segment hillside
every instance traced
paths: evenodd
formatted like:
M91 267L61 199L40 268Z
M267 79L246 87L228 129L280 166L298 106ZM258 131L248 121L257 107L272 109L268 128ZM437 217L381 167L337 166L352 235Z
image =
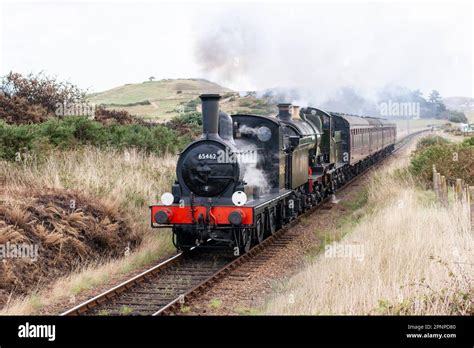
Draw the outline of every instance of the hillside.
M168 120L182 112L200 111L200 104L199 95L203 93L218 93L222 95L221 104L221 109L227 112L233 113L275 114L277 112L276 103L268 98L257 98L254 93L243 95L209 81L201 79L164 79L164 80L134 84L127 84L107 91L91 94L88 99L95 104L102 104L108 109L116 109L125 110L132 114L148 119L156 119L160 121Z
M231 91L231 90L209 81L201 79L166 79L158 81L147 81L142 83L132 84L128 84L105 91L89 95L89 100L95 104L103 104L110 109L124 109L132 114L147 118L169 119L178 114L179 110L178 105L188 102L203 93L218 93L223 94Z
M90 102L103 105L108 109L126 110L131 114L144 118L162 121L170 120L181 112L200 111L200 103L198 96L203 93L218 93L222 95L221 104L221 109L230 113L240 113L273 114L277 112L276 106L277 102L286 102L301 98L296 89L270 89L263 92L263 96L257 98L254 92L243 95L208 80L192 79L165 79L157 81L149 81L133 84L128 84L105 91L89 95ZM449 97L444 99L448 109L462 111L472 120L474 120L474 99L466 97ZM330 103L326 105L319 105L324 109L335 111L345 111L339 109ZM351 104L346 99L341 104Z

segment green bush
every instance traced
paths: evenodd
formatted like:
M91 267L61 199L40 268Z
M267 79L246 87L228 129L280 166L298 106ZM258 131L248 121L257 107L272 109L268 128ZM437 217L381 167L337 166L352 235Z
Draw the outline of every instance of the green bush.
M85 117L80 117L76 118L69 118L65 121L72 124L74 128L73 134L76 139L82 144L99 145L106 141L107 133L107 128L102 125L101 123L92 121Z
M178 152L190 141L189 137L180 136L178 132L163 125L146 126L137 124L125 125L114 124L109 126L105 126L98 122L82 117L68 117L63 119L51 119L43 123L27 125L10 125L0 121L0 158L11 160L18 159L18 153L32 153L41 154L45 149L57 147L62 148L71 148L82 145L110 146L120 148L134 147L158 154L162 154L166 152Z
M468 123L468 120L466 116L463 112L454 111L450 110L449 112L448 119L450 122L459 123Z
M148 127L141 125L115 125L110 127L110 131L108 139L108 144L118 148L135 147L160 154L166 152L175 152L180 150L184 145L182 141L173 130L161 125L159 125L152 127Z
M428 140L423 140L423 145L416 150L411 160L411 163L409 168L410 172L421 179L421 181L427 184L431 182L432 178L432 166L435 165L438 172L450 179L455 179L460 178L470 185L474 185L474 141L468 139L461 144L453 144L445 142L438 142L434 140Z
M181 136L184 136L185 140L189 142L195 138L201 133L202 129L202 117L201 113L197 112L192 112L188 113L182 114L175 117L166 123L166 127L175 131Z
M470 137L466 139L462 142L462 146L468 147L470 146L474 146L474 136L473 136L471 137Z
M420 140L417 144L417 149L423 149L423 148L435 145L445 145L449 143L449 140L440 136L429 136L431 137L426 137Z
M77 144L77 141L74 135L75 128L75 124L67 118L66 120L52 119L37 126L38 131L38 135L41 135L47 137L52 145L57 146L61 148L65 148L73 146Z
M19 126L10 125L5 122L0 120L0 154L1 158L13 160L17 159L19 154L29 152L33 149L33 142L36 137L35 127L31 125L17 125Z

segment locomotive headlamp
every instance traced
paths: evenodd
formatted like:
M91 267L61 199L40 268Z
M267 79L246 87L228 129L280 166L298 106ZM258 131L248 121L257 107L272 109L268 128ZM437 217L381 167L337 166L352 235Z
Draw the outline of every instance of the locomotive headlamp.
M234 211L229 214L229 221L232 225L236 226L241 224L243 220L243 214L239 211Z
M246 204L247 200L247 195L242 191L237 191L233 193L232 197L232 201L234 205L239 206Z
M161 201L163 205L168 206L174 203L174 197L172 193L166 192L167 193L163 193L163 195L161 197Z

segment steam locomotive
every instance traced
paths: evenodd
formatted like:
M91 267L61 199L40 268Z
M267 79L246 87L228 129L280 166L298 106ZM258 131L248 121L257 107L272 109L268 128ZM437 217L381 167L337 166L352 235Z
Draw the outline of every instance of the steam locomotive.
M161 204L151 206L151 226L161 228L172 228L173 241L178 250L187 251L203 243L211 241L218 245L226 245L234 249L235 255L248 252L253 243L259 243L302 213L319 203L353 177L393 151L396 138L396 125L384 119L326 112L312 107L301 108L287 104L279 104L277 117L246 114L229 115L219 110L219 94L205 94L200 96L202 103L203 133L200 139L189 144L179 156L176 170L177 178L170 192L162 194Z

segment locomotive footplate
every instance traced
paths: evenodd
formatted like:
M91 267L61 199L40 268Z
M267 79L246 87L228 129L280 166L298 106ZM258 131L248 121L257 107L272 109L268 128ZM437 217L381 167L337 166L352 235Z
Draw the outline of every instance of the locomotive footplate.
M217 226L221 227L233 225L236 225L236 221L240 220L238 225L245 226L253 226L255 221L255 217L266 209L277 206L277 204L291 195L292 191L288 190L284 190L279 192L262 195L259 199L253 200L249 200L246 204L241 206L231 205L223 205L207 206L203 205L189 206L185 206L177 204L167 205L156 205L150 206L151 212L151 226L155 228L167 228L178 225L197 225L200 220L202 225L202 218L209 216L209 225L214 227Z

